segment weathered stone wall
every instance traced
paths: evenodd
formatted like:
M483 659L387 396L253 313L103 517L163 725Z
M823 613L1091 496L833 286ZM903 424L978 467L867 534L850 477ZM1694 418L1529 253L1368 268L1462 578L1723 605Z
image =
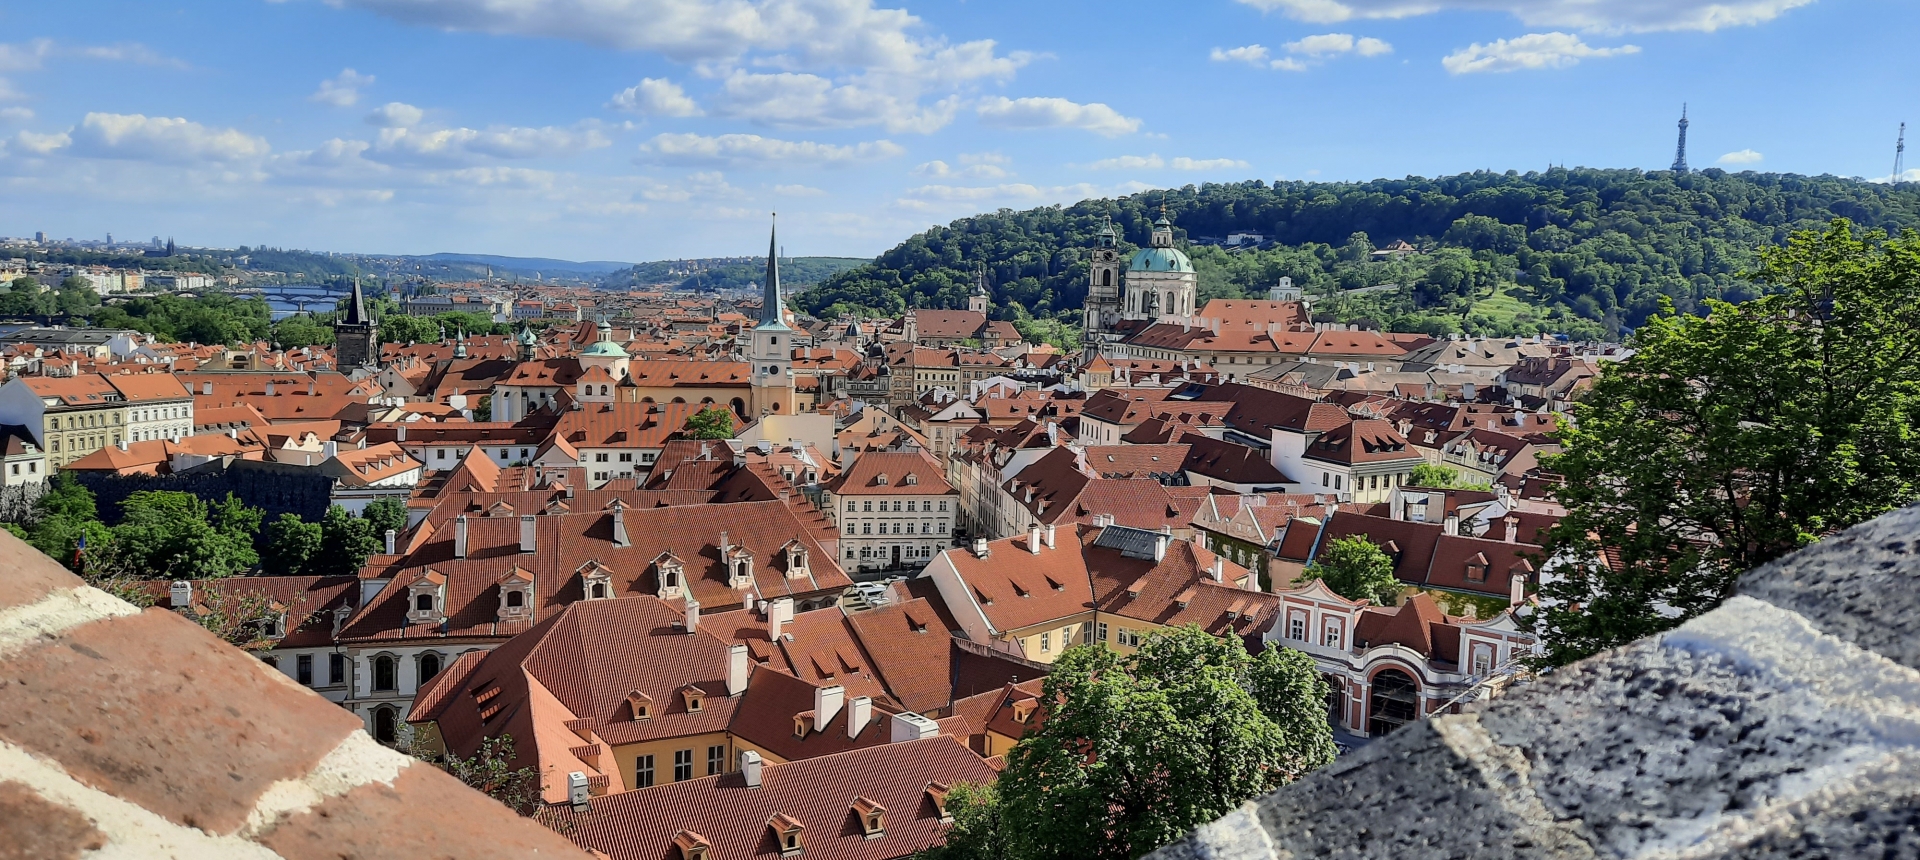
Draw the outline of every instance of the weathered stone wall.
M1743 576L1738 597L1681 628L1584 661L1464 714L1434 718L1387 737L1150 855L1157 860L1276 860L1280 858L1733 858L1920 857L1920 590L1920 509L1908 507Z
M172 491L189 493L209 503L222 501L229 492L251 507L263 508L268 524L284 513L294 513L306 522L320 522L331 502L333 479L313 468L255 461L235 461L225 466L212 462L179 474L159 476L139 475L122 476L81 471L73 473L79 482L95 494L100 516L109 525L117 524L121 517L120 504L132 493L142 491Z
M0 857L256 858L335 860L390 858L584 858L576 846L429 766L374 743L354 716L171 611L137 609L83 583L11 534L0 535L0 711Z

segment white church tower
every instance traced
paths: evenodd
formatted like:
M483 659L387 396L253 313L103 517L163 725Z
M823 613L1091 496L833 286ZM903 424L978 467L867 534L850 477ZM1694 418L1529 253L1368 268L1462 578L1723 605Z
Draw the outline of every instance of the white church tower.
M761 318L758 325L751 332L748 358L752 365L750 381L755 414L779 413L792 414L795 410L794 383L791 366L791 359L794 330L785 323L777 259L777 226L771 231Z

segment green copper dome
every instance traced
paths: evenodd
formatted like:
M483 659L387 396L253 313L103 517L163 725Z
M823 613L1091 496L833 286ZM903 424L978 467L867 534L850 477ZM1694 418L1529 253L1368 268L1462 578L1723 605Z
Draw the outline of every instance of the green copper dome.
M1129 265L1129 272L1154 272L1193 273L1194 269L1189 259L1183 252L1173 248L1150 248L1142 248L1134 254Z
M610 340L603 340L595 343L581 353L584 356L598 356L627 357L628 353L622 346Z

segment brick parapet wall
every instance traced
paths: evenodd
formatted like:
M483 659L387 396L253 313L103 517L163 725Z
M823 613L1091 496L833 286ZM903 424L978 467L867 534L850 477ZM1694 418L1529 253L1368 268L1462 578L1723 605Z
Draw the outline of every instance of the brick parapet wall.
M97 850L109 856L203 858L576 858L584 856L572 843L467 788L440 771L372 742L355 717L171 611L138 609L85 584L12 535L0 535L0 711L0 856L71 859Z
M1282 858L1429 860L1436 858L1699 858L1920 857L1920 590L1920 508L1907 508L1845 532L1743 577L1737 597L1680 628L1576 664L1463 714L1436 717L1407 727L1154 853L1154 860L1278 860Z

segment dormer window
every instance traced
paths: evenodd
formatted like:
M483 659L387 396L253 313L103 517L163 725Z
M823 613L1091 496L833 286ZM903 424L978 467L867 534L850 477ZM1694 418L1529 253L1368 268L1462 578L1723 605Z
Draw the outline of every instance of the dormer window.
M698 713L703 712L706 692L698 687L689 685L681 690L687 712L692 713Z
M944 782L929 782L924 791L935 808L940 823L952 823L952 817L947 806L947 800L950 793L950 787Z
M889 486L889 477L884 473L880 473L875 479L877 486Z
M1036 700L1027 699L1013 703L1013 717L1017 723L1025 724L1031 716L1037 704Z
M682 830L677 833L673 841L673 846L679 850L680 860L706 860L708 853L711 848L711 843L702 835L690 830Z
M684 562L672 553L667 552L656 558L654 562L658 583L656 596L663 600L674 599L683 595L685 586Z
M531 615L533 578L532 574L515 565L498 582L500 590L500 603L496 620L501 622L530 620Z
M753 555L742 546L736 548L728 555L729 581L732 588L746 588L753 584Z
M812 712L807 712L800 714L796 714L794 721L794 737L797 739L805 739L811 730Z
M797 819L783 813L775 813L769 820L769 825L772 829L780 846L781 857L797 857L803 852L802 835L805 828Z
M652 714L653 703L651 697L636 689L631 691L627 695L627 700L629 704L633 721L639 721L651 720Z
M868 839L878 838L884 836L884 825L885 807L864 796L857 796L852 803L852 812L859 821L864 837Z
M579 569L582 580L582 592L586 599L593 600L607 599L612 596L611 581L611 572L597 562L589 562Z
M911 473L905 476L904 483L909 486L914 486L918 484L918 479L916 474Z
M808 550L805 545L796 540L788 545L786 552L787 556L787 578L800 578L810 575Z
M437 571L430 570L408 586L409 595L407 621L411 624L437 624L445 621L445 576Z

